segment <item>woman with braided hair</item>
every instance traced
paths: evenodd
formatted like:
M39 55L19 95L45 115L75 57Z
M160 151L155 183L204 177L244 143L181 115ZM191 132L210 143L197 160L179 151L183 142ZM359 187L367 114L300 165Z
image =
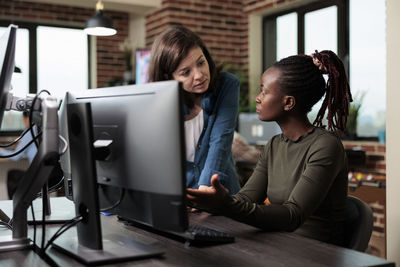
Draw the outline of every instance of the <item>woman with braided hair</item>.
M347 161L343 146L338 136L345 128L351 94L343 63L333 51L316 51L312 56L298 55L284 58L266 70L262 75L260 92L256 99L256 110L261 121L276 121L283 133L275 136L264 147L252 176L240 191L234 195L229 195L218 181L218 176L214 174L211 180L212 185L206 192L187 188L187 195L190 205L229 217L265 230L274 231L293 231L301 235L337 245L344 245L344 226L348 179L347 178ZM324 100L315 121L311 123L306 115L324 95ZM322 128L322 120L327 109L328 129ZM328 74L328 82L324 79L323 74Z

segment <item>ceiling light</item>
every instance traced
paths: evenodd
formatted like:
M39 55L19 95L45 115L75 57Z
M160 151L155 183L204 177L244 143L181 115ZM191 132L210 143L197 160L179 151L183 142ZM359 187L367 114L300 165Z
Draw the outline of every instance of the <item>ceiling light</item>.
M104 7L102 1L98 1L96 5L96 15L88 19L84 32L90 35L101 36L109 36L114 35L118 32L114 29L113 23L111 19L103 15L103 11Z

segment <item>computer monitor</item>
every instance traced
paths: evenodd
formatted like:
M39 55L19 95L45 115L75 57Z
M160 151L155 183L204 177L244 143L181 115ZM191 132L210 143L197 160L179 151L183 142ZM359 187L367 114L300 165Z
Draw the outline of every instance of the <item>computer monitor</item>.
M7 101L8 92L10 88L11 78L14 71L15 57L16 33L18 26L10 24L6 31L0 38L0 64L1 68L0 77L0 126L2 121L2 120Z
M175 81L160 82L90 90L77 93L66 93L60 112L60 134L71 141L68 119L66 115L74 104L90 103L93 130L94 154L96 161L95 169L101 208L115 206L111 212L131 221L137 222L164 231L185 231L188 226L185 191L186 187L185 177L185 151L184 142L182 101L180 84ZM61 158L61 166L64 172L71 177L75 205L82 201L81 197L75 194L77 180L72 155L67 152ZM83 155L87 152L83 151L78 156Z
M9 241L0 242L0 251L12 250L30 248L33 244L27 235L27 209L47 180L50 174L53 170L58 159L58 136L52 127L52 121L57 127L57 122L53 118L57 118L57 108L58 106L52 98L48 97L41 104L41 114L46 118L43 123L43 133L44 145L41 145L39 150L29 167L22 178L13 196L13 214L12 235L5 238ZM16 41L17 26L10 24L4 34L0 39L0 66L1 70L0 75L0 124L2 119L4 111L12 107L12 101L8 102L11 77L14 70L15 49ZM53 132L56 137L53 139Z
M274 121L262 121L258 118L258 114L254 113L239 113L239 132L245 139L249 144L254 145L264 145L274 136L282 132L278 124Z
M143 84L148 82L148 75L149 63L151 54L151 50L149 49L137 49L136 52L136 72L135 83L138 84Z

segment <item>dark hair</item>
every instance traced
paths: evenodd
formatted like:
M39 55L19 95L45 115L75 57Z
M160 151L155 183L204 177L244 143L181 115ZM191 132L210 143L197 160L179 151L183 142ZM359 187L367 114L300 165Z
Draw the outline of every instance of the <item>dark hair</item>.
M210 71L210 79L209 90L214 90L216 86L219 74L219 70L216 66L207 48L199 36L184 26L179 25L170 27L159 35L154 42L152 47L151 56L149 67L149 80L153 82L173 79L173 74L181 62L188 54L191 49L198 47L201 49L208 63Z
M310 112L313 106L325 95L324 100L313 125L320 127L327 108L328 110L327 118L328 122L328 130L334 131L336 135L339 135L339 131L345 132L347 117L349 110L349 104L352 100L349 84L343 63L335 53L329 50L325 50L320 52L316 51L312 56L302 55L291 56L276 62L273 66L281 71L281 75L278 82L285 94L294 96L302 111L306 113ZM328 74L328 80L326 84L323 74Z

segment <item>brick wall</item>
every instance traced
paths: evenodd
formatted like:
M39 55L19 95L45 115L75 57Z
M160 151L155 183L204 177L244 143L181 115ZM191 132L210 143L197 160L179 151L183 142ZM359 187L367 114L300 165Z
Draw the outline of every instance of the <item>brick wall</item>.
M161 8L153 12L146 16L146 46L150 48L156 36L165 29L172 25L178 24L182 24L201 36L213 57L216 62L234 64L240 66L247 72L248 60L248 32L247 17L243 12L244 6L242 0L217 0L213 1L195 0L163 0Z
M369 204L373 211L373 216L374 218L372 235L376 237L386 239L386 187L378 188L373 186L363 185L364 186L357 187L352 190L349 190L349 194L356 196ZM366 166L358 168L356 171L362 173L364 177L372 172L374 178L386 184L386 145L378 142L350 141L343 140L342 142L345 148L355 149L354 148L365 150L366 156ZM385 256L386 250L385 246L384 244L379 254ZM374 247L370 240L370 246Z
M151 13L146 16L146 47L150 48L157 35L170 26L177 24L182 24L197 33L203 40L217 64L226 65L231 65L230 71L248 77L249 62L248 61L249 48L248 43L248 15L254 12L267 9L294 0L274 0L260 1L236 0L163 0L160 8ZM248 85L246 81L241 86L240 106L245 112L249 106L248 99Z
M124 42L124 40L128 38L129 13L113 12L109 12L105 11L105 14L113 20L114 26L117 31L117 34L113 36L101 37L97 37L97 87L102 87L106 86L107 81L114 78L122 78L125 70L125 65L122 52L119 48L120 43Z
M249 14L266 10L280 5L284 3L293 2L299 0L243 0L245 6L244 11L248 14Z
M384 237L385 235L385 226L386 222L385 213L386 208L384 204L379 201L375 201L375 202L368 203L371 208L372 208L373 212L374 221L373 224L373 234L380 237Z
M359 148L364 150L366 154L366 166L357 171L368 172L386 174L386 145L378 142L374 142L368 141L369 142L361 141L343 141L344 148Z
M94 5L93 9L89 9L67 6L28 2L16 0L0 0L0 20L17 24L20 22L29 23L29 22L69 27L84 27L87 19L95 14ZM128 30L127 26L129 21L129 17L128 13L119 12L115 12L104 10L107 16L112 18L118 33L114 36L108 37L97 37L97 63L98 87L103 87L110 78L117 77L122 77L125 69L122 52L119 49L119 43L126 39L128 35Z

